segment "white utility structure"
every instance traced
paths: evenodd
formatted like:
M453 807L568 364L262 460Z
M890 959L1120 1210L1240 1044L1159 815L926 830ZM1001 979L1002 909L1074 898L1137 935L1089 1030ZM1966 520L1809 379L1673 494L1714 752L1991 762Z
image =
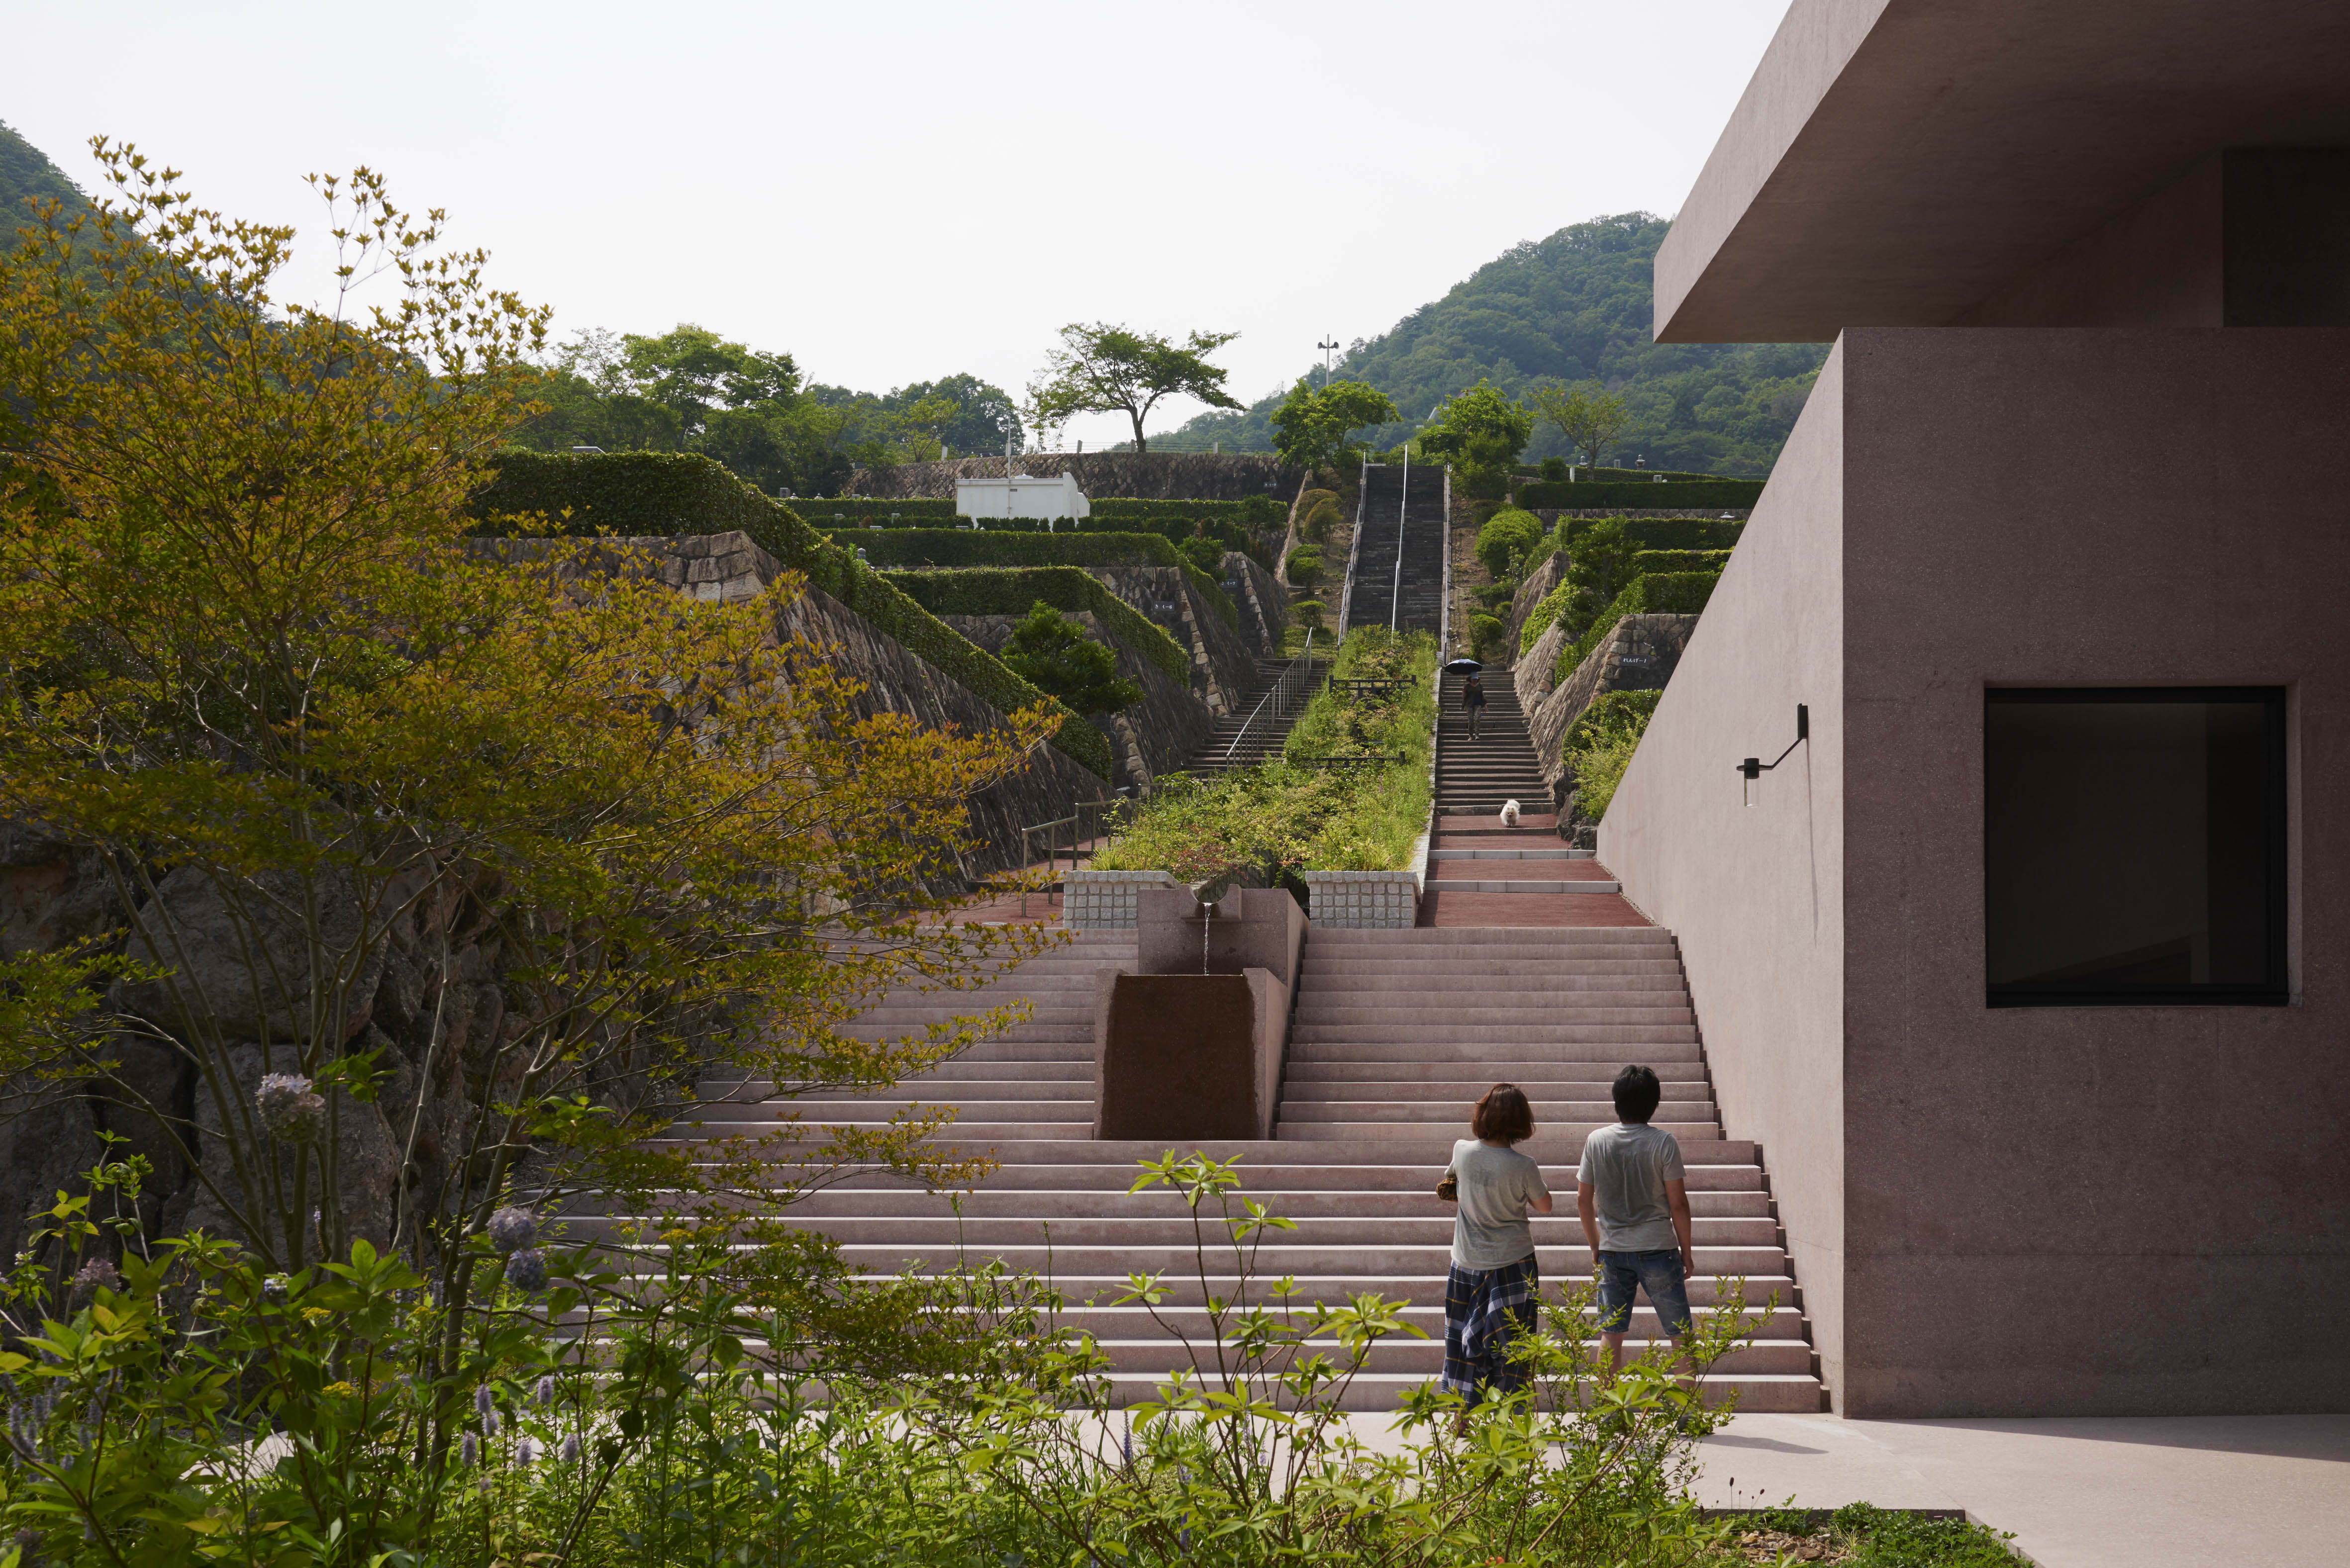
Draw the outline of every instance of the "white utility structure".
M1083 518L1089 514L1091 505L1071 473L1050 478L1014 475L1008 478L957 479L956 483L956 514L976 518Z

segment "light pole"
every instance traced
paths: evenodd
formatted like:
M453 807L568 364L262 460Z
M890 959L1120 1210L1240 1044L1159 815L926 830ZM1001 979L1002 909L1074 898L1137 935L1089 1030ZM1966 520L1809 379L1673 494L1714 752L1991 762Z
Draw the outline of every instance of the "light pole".
M1333 336L1332 340L1317 342L1316 348L1325 353L1326 360L1324 388L1326 389L1332 376L1330 355L1339 346Z

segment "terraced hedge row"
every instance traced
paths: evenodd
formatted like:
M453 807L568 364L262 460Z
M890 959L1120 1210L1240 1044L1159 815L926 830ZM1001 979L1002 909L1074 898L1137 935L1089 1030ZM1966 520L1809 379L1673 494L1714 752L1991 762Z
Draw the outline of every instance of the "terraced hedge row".
M1115 775L1108 741L1083 719L963 638L879 573L807 524L793 509L743 484L720 464L700 454L660 452L581 454L509 451L497 453L495 476L473 499L480 534L506 536L594 535L669 536L742 530L763 548L931 665L1004 712L1045 704L1062 715L1053 745L1107 782Z
M1632 580L1576 641L1561 648L1554 671L1554 682L1564 681L1625 616L1652 613L1698 614L1702 611L1719 577L1720 572L1683 572L1645 575Z
M1170 679L1188 688L1192 665L1189 656L1164 629L1132 608L1086 571L1071 565L919 571L890 571L883 578L934 615L1025 615L1039 599L1064 612L1092 611L1113 635L1159 668Z
M1015 533L932 528L858 529L824 530L837 543L853 552L861 549L871 566L886 568L960 568L1064 566L1079 567L1173 566L1184 564L1170 541L1155 533Z

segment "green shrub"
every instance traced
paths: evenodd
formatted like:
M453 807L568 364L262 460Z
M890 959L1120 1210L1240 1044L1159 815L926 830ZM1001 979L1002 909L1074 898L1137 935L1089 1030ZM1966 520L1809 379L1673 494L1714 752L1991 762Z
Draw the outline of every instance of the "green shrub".
M1047 534L922 528L919 529L845 529L829 535L837 544L851 550L863 550L869 563L879 568L1012 566L1063 565L1080 567L1174 566L1182 561L1174 545L1159 534Z
M1081 713L1111 712L1138 703L1144 694L1139 684L1118 676L1115 653L1087 636L1082 628L1040 599L1012 634L1000 658L1008 668Z
M1300 547L1290 554L1287 564L1287 580L1292 586L1310 592L1321 580L1324 566L1322 554L1317 550L1310 547Z
M1656 613L1700 614L1719 576L1719 573L1679 573L1640 576L1633 580L1575 641L1562 648L1555 670L1555 680L1565 680L1626 615Z
M1553 533L1556 547L1566 547L1588 531L1613 524L1621 524L1627 541L1636 549L1730 549L1737 544L1745 524L1741 520L1697 517L1666 518L1560 518Z
M1346 522L1345 514L1334 497L1327 492L1312 493L1320 498L1302 514L1301 534L1316 545L1326 545L1334 532Z
M793 509L754 490L711 459L693 453L545 454L511 449L499 452L494 476L471 502L480 534L503 536L580 535L675 536L740 529L778 561L806 573L811 583L934 668L1005 713L1045 702L1065 714L1053 744L1106 782L1115 774L1108 741L1083 719L1004 667L807 524Z
M1660 697L1660 691L1608 692L1595 700L1569 728L1562 742L1562 757L1576 783L1578 814L1593 822L1603 818Z
M1323 626L1327 616L1327 607L1320 600L1309 598L1292 605L1292 617L1296 624L1310 630L1319 629Z
M1723 549L1639 549L1630 556L1632 572L1640 575L1703 572L1718 573L1726 567L1731 550Z
M1222 573L1225 550L1221 542L1211 537L1196 536L1180 543L1176 548L1182 560L1201 573L1213 576Z
M1473 549L1477 558L1494 579L1514 576L1519 561L1535 549L1544 536L1541 524L1532 514L1513 506L1498 509L1480 529Z
M1516 504L1528 508L1591 509L1635 508L1751 509L1758 503L1764 481L1726 479L1623 482L1589 482L1579 479L1570 483L1544 481L1520 482L1513 492Z
M1475 613L1470 617L1471 640L1477 659L1489 661L1506 637L1506 626L1499 618L1484 613Z
M1071 566L891 572L884 575L888 582L933 615L1023 615L1039 601L1059 611L1091 611L1108 632L1180 685L1189 686L1191 659L1164 629L1132 608L1089 574Z

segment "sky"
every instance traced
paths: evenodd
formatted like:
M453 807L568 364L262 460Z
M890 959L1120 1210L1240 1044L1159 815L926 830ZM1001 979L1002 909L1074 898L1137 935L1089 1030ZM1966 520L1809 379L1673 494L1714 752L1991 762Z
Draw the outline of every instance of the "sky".
M302 175L372 166L410 207L447 209L452 240L491 250L491 280L555 309L554 329L655 333L690 320L761 349L790 351L811 379L872 391L966 370L1021 396L1064 324L1100 320L1179 336L1197 328L1241 335L1216 356L1243 403L1278 389L1319 359L1318 340L1372 337L1513 244L1604 213L1677 211L1786 8L1787 0L1652 0L1616 3L1037 5L1001 12L966 4L410 4L392 8L222 1L88 5L0 0L0 30L14 57L0 116L89 190L88 137L108 134L181 169L202 204L316 232L319 207ZM300 242L280 296L318 298L332 260L322 244ZM1130 434L1122 415L1073 419L1063 435L1098 447ZM1200 410L1189 402L1162 405L1153 433Z

